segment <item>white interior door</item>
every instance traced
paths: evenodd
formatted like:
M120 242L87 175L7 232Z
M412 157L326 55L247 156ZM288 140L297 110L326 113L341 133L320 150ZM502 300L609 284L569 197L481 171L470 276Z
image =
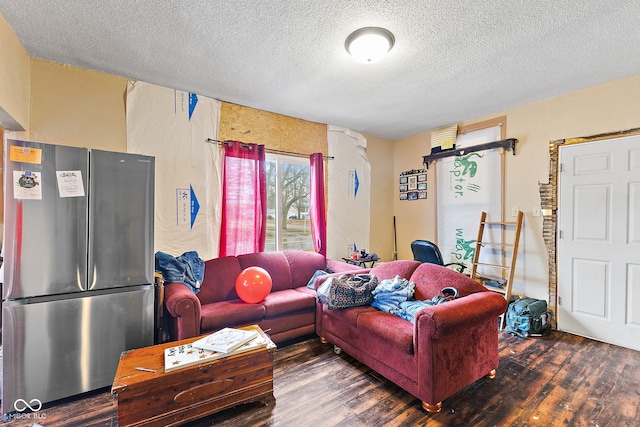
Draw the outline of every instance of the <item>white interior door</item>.
M558 329L640 351L640 135L561 147L560 158L562 169L559 178L558 261Z

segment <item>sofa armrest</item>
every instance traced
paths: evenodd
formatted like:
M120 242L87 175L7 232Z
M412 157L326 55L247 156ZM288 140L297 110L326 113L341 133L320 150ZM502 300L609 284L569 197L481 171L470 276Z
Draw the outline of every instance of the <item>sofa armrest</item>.
M165 305L169 314L171 315L170 321L171 325L172 339L179 340L200 335L201 313L201 305L200 301L196 295L182 283L170 283L164 285L165 299Z
M335 273L358 273L363 274L368 272L371 268L363 268L357 265L346 263L347 262L331 259L327 259L327 268L328 268Z
M488 291L486 292L477 292L455 300L420 310L416 315L414 330L414 340L418 338L418 346L421 338L436 339L441 339L457 332L462 328L471 328L490 319L498 327L498 316L505 312L507 305L506 301L502 295Z
M458 299L420 310L417 314L414 329L414 348L417 364L417 381L419 385L421 398L429 404L437 404L497 368L499 363L498 346L498 316L505 311L507 304L503 296L493 292L488 291L474 293Z

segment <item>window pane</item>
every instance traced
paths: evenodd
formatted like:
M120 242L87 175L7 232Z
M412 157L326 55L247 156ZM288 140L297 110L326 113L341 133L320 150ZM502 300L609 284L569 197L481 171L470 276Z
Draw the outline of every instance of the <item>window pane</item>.
M269 252L272 251L277 251L276 228L276 200L275 196L276 192L276 160L267 158L265 166L266 170L267 188L267 225L266 234L265 251Z
M267 239L265 251L290 249L313 250L311 238L309 211L309 200L310 190L309 186L310 168L308 161L295 158L287 158L281 155L276 158L267 158Z
M282 212L286 212L286 217L282 227L282 249L291 249L312 250L311 234L309 220L309 201L310 189L309 184L310 168L309 164L291 163L286 163L282 162L282 169L281 179L282 187L282 199L281 204L282 208Z

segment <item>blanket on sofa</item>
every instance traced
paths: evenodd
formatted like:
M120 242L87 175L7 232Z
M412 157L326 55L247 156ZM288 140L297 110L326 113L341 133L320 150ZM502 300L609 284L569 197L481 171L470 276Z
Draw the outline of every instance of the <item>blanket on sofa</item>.
M408 300L413 299L415 287L413 283L399 276L396 276L392 279L387 279L380 282L373 292L374 300L371 305L383 311L395 314L399 307L399 304Z

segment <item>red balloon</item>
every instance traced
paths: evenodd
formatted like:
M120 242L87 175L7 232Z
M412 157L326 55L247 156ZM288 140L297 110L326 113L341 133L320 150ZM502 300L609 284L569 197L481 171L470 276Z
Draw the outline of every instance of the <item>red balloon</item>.
M236 279L235 286L236 291L240 299L247 303L257 303L265 299L272 289L272 280L269 274L265 269L258 267L248 267L239 274Z

